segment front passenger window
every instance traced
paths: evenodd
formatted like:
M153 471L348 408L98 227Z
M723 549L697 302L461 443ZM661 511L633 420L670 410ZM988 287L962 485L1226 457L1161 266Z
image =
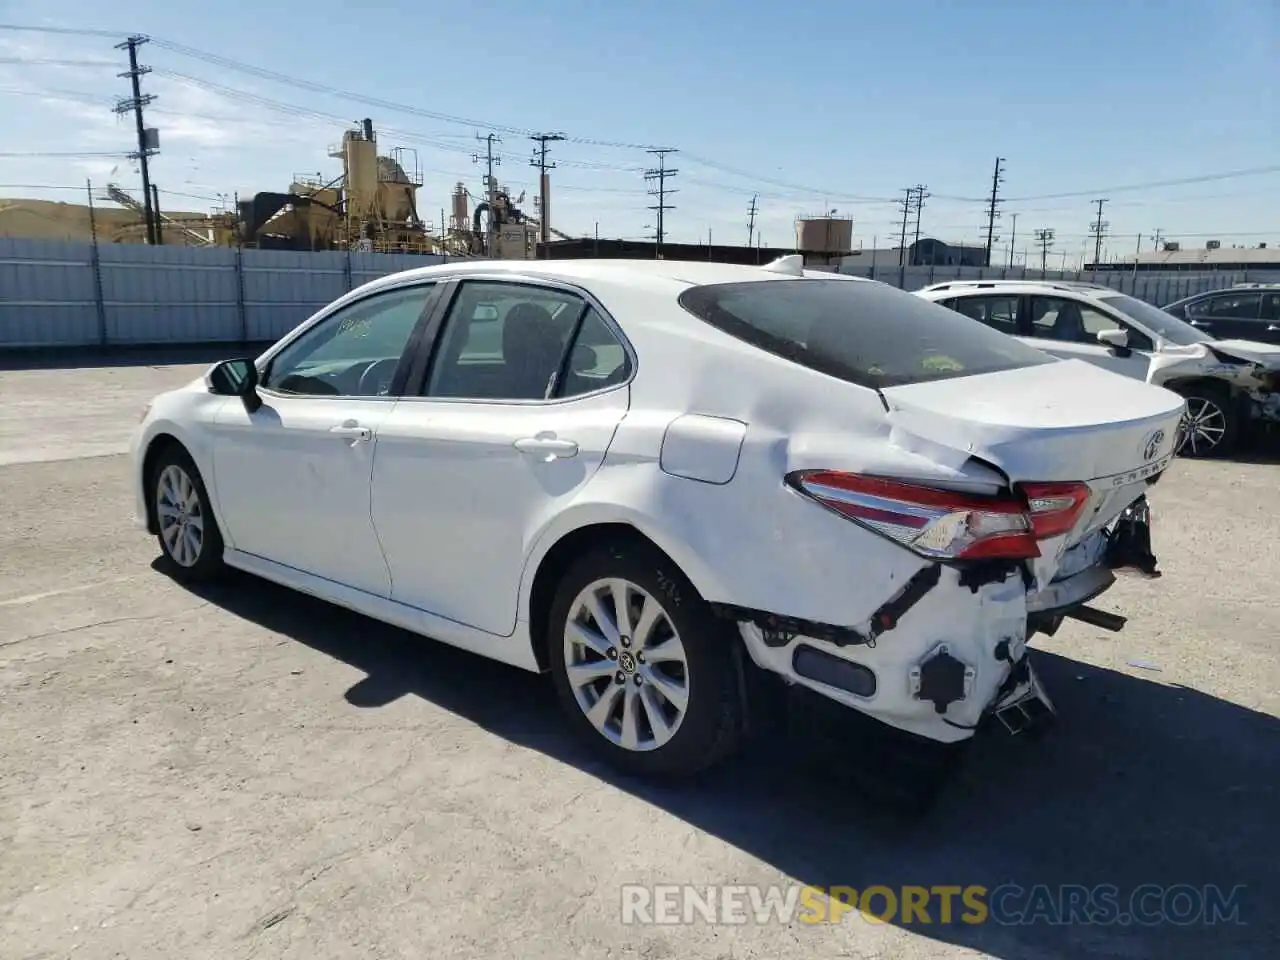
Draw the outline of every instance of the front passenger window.
M423 284L376 294L350 304L328 317L280 352L272 361L264 379L263 386L276 392L314 396L376 397L389 395L392 380L415 327L429 304L435 284Z

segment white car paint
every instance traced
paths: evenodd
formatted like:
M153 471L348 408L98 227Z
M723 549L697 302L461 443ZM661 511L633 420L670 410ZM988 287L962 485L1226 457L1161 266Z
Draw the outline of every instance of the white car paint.
M942 563L939 583L873 645L845 646L803 634L771 647L755 619L741 618L740 633L755 664L888 724L936 741L962 741L997 698L1011 668L992 654L1004 640L1018 659L1026 644L1028 612L1112 583L1099 561L1104 531L1168 464L1182 403L1170 392L1071 362L873 389L808 369L701 322L676 302L693 285L804 280L889 290L883 283L802 270L790 259L769 268L659 261L466 262L428 267L382 278L353 291L306 321L255 361L261 372L283 349L346 305L382 291L448 278L517 281L575 291L613 320L635 368L627 383L578 397L543 402L264 394L265 405L251 415L239 398L212 395L208 376L156 398L132 437L137 523L148 527L147 453L159 437L177 438L201 472L225 539L227 564L421 634L529 670L541 670L530 623L532 586L540 565L561 538L597 524L625 524L667 553L708 603L865 631L888 599L935 561L813 502L783 483L793 470L834 470L927 484L941 491L994 494L1022 480L1087 482L1086 505L1073 527L1040 542L1041 556L968 587L961 582L969 565ZM877 692L860 696L797 674L791 654L802 643L875 672ZM967 665L964 698L941 713L912 694L922 665L942 644Z
M1057 357L1081 360L1122 375L1177 390L1196 380L1220 381L1240 401L1252 418L1280 421L1280 346L1243 340L1214 340L1178 318L1103 285L1079 282L1003 280L999 281L956 281L933 284L914 293L934 303L955 298L1026 295L1068 299L1113 318L1118 330L1135 330L1150 340L1154 349L1119 350L1102 342L1079 342L1020 336L1024 342ZM1176 342L1168 335L1176 330L1179 340L1197 342ZM1217 354L1238 361L1225 363Z

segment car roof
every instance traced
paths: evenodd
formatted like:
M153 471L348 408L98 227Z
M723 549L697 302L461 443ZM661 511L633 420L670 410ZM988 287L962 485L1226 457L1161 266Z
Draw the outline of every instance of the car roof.
M1188 295L1169 304L1169 307L1177 306L1199 300L1208 297L1235 294L1253 291L1261 292L1268 291L1280 291L1280 283L1251 282L1235 284L1230 287L1217 288Z
M927 295L930 300L943 294L974 294L983 292L1024 293L1068 292L1085 299L1105 294L1118 294L1122 292L1106 285L1083 281L1026 279L1022 280L961 280L936 283L915 291L919 295Z
M587 258L554 260L479 260L453 261L394 273L373 282L366 288L395 285L442 276L451 277L509 275L512 279L555 280L590 285L594 282L678 293L689 286L784 279L830 279L863 282L873 282L861 277L803 268L799 255L786 257L758 266L695 261L606 259Z

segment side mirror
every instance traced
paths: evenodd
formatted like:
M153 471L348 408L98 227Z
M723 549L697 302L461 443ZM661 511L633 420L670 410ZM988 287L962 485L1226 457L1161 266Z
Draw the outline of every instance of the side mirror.
M1123 356L1127 355L1131 352L1128 347L1128 336L1127 331L1120 329L1110 329L1100 331L1096 334L1098 342L1115 350L1118 355Z
M262 401L257 392L258 378L256 366L252 359L234 359L222 361L211 368L205 378L210 391L215 395L240 397L247 411L253 413L262 406Z

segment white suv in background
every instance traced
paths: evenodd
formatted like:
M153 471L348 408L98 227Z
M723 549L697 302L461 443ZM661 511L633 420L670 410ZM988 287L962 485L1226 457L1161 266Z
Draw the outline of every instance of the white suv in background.
M981 280L938 283L915 291L916 295L948 307L1058 357L1079 359L1172 390L1185 398L1187 405L1180 454L1196 456L1227 454L1247 423L1280 421L1280 346L1242 340L1221 340L1148 303L1099 284L1064 281Z

